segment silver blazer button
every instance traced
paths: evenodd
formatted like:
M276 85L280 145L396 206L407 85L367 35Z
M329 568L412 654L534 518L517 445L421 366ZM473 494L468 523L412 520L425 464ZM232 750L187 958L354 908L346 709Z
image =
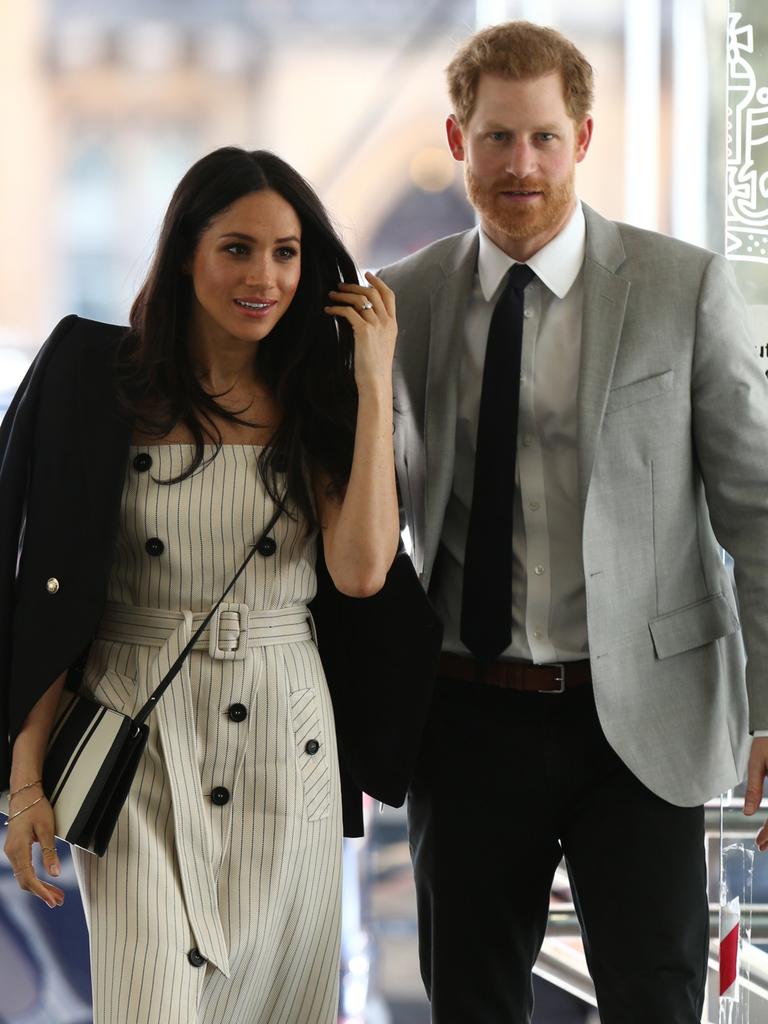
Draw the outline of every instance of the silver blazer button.
M52 577L47 580L46 585L46 589L49 594L56 594L59 590L60 585L58 579Z

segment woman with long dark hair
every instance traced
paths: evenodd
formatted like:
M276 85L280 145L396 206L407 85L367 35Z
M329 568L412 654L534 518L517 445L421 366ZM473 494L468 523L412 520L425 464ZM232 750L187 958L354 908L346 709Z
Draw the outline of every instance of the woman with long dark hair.
M224 148L201 159L182 179L167 211L152 266L132 309L128 331L70 317L60 324L38 358L35 425L25 447L30 455L21 561L15 588L14 652L20 647L33 606L50 650L28 658L23 688L10 671L11 803L6 849L19 885L55 908L64 894L35 871L31 852L40 844L44 869L58 875L54 815L41 786L43 756L66 674L81 671L81 691L128 715L139 709L269 524L252 560L152 715L150 741L105 857L73 851L90 932L95 1024L222 1022L321 1024L335 1020L338 968L341 808L333 713L307 607L314 594L318 537L332 581L341 593L362 598L381 589L398 546L398 516L392 447L392 361L396 332L393 296L373 274L364 286L314 192L292 168L271 153ZM3 440L8 452L17 450L29 384ZM43 496L53 473L64 482L55 524ZM57 431L45 420L58 401Z

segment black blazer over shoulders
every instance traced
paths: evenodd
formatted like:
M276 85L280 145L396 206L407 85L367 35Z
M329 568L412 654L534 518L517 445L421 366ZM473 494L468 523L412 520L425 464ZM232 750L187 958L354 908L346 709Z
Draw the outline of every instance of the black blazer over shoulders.
M118 407L115 391L115 359L125 329L70 316L61 321L35 358L0 427L0 790L8 786L12 744L31 708L63 670L70 669L70 682L75 686L105 603L131 429ZM361 790L392 805L402 804L415 762L430 702L442 630L406 555L399 554L380 593L366 600L344 597L332 584L320 552L318 559L318 593L311 607L318 631L318 642L333 701L341 763L345 835L362 835Z

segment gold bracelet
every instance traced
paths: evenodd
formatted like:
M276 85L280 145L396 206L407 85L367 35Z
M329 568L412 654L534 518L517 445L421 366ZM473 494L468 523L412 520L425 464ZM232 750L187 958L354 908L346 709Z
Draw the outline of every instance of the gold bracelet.
M5 823L6 827L16 818L43 800L47 798L43 795L26 806L20 810L9 816Z
M9 793L9 800L28 789L34 786L42 783L43 779L38 779L23 786L16 790Z
M34 870L34 865L31 863L20 870L13 873L13 877L16 878L21 874L29 870Z

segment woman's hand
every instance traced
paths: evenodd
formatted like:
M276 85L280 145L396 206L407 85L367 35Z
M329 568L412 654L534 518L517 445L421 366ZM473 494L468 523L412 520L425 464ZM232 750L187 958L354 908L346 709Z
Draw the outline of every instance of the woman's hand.
M353 329L355 342L355 380L360 393L369 388L380 388L383 384L390 390L392 385L392 364L397 334L394 294L388 286L372 273L366 272L365 277L370 283L368 287L349 283L341 283L337 289L328 294L337 304L324 307L326 313L346 319Z
M38 878L32 860L32 850L34 842L39 842L42 849L42 858L46 871L54 877L60 874L60 863L56 851L54 812L48 800L43 796L40 783L14 795L9 806L9 821L4 851L12 866L16 880L20 888L39 897L51 908L62 906L65 894L60 888ZM11 820L11 818L25 807L30 807Z

